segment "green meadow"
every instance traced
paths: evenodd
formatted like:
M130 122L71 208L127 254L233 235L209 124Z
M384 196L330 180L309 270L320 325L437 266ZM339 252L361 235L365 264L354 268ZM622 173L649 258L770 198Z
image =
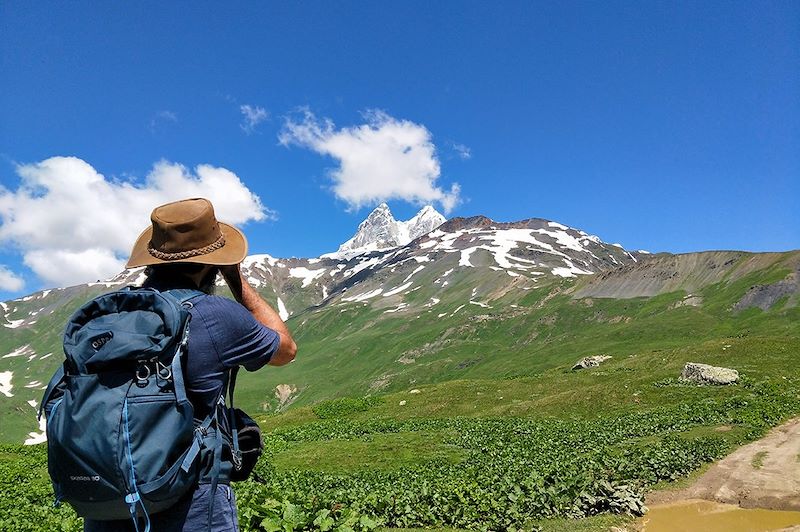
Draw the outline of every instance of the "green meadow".
M456 530L602 530L625 525L646 511L644 496L650 490L669 486L800 412L800 309L786 297L766 311L756 308L734 311L733 307L749 287L786 278L789 269L764 268L735 280L715 282L693 293L703 299L698 306L685 305L686 290L632 299L572 298L581 283L561 279L529 290L506 291L488 275L482 281L483 298L471 291L477 272L461 272L447 298L425 311L387 317L383 309L359 303L312 308L289 320L301 349L297 361L286 367L241 376L236 400L258 419L264 432L265 452L252 478L235 486L244 531L417 529ZM80 522L68 508L52 508L43 447L4 446L0 452L0 530L80 530ZM678 379L685 362L698 362L738 369L741 381L731 386L696 386ZM581 356L604 353L613 357L598 367L575 371L570 368ZM294 385L296 391L282 404L272 393L278 384ZM422 290L408 294L422 304L431 297ZM463 304L473 298L488 305Z

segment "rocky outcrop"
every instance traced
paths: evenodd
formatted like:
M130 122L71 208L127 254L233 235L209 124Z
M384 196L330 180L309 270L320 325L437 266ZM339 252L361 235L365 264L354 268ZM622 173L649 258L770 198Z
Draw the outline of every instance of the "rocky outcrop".
M800 272L792 272L786 279L770 284L752 286L738 302L733 307L733 311L741 311L748 308L759 308L764 311L767 311L781 299L788 296L791 296L800 290Z
M737 370L728 368L711 366L706 364L690 362L686 363L681 373L681 379L687 381L702 385L726 385L735 383L740 378Z
M592 367L597 367L602 363L612 358L611 356L607 355L596 355L592 356L588 356L581 359L573 365L572 370L586 369Z
M292 403L296 396L297 390L296 386L289 384L278 384L275 389L275 397L278 401L277 411L281 411L287 407L288 405Z

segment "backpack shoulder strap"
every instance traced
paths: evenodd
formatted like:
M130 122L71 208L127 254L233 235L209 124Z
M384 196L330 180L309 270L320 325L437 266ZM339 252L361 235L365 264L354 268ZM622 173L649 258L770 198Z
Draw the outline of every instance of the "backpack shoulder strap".
M239 367L235 366L229 370L228 388L229 406L227 409L228 421L231 433L231 439L233 447L232 452L232 459L237 470L241 466L242 460L242 454L239 445L238 428L236 422L236 417L234 403L234 394L236 379Z

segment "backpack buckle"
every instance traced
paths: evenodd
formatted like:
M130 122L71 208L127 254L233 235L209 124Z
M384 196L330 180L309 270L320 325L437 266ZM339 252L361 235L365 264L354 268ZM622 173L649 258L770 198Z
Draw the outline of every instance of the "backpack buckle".
M150 367L145 364L139 364L136 370L135 375L139 383L146 382L149 377L151 376L151 372Z
M159 361L157 364L157 373L159 377L168 382L172 377L172 371L171 366L163 364Z

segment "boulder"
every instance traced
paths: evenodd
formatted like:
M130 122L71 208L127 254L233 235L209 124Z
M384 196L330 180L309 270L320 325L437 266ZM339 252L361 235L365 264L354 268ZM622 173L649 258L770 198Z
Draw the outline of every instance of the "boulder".
M737 370L723 367L717 367L705 364L688 362L685 365L681 373L681 379L699 384L718 385L726 385L734 383L740 378Z
M607 360L613 357L606 355L595 355L593 356L588 356L581 359L572 367L572 370L584 369L592 367L596 367Z

